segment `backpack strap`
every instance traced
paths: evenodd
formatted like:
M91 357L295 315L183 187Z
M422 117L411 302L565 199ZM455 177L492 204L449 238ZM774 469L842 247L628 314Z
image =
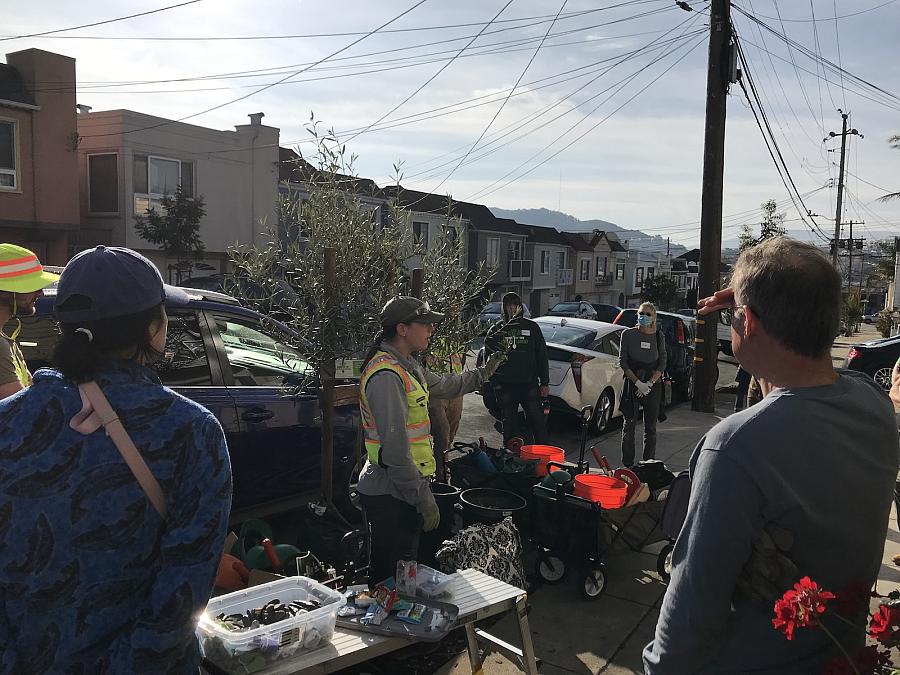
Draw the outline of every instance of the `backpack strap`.
M104 426L107 435L113 442L149 500L161 517L165 520L166 510L166 500L161 487L149 468L102 391L96 383L92 381L79 384L79 390L83 405L82 409L70 422L70 428L85 434L91 433Z

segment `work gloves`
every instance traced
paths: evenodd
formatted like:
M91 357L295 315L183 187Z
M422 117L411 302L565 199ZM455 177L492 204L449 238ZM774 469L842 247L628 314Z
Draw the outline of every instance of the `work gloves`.
M647 382L640 381L640 380L635 383L635 389L639 396L643 397L648 395L651 390L652 386Z
M499 351L491 354L487 359L484 365L485 377L491 377L501 364L506 360L507 356L506 351Z
M436 503L432 499L430 504L422 514L423 522L423 532L429 532L437 528L440 522L440 511Z

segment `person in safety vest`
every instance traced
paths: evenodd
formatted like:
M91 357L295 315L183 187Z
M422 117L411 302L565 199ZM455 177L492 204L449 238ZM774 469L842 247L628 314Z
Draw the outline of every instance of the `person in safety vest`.
M463 396L450 398L430 397L428 410L430 419L433 442L433 452L436 464L435 478L440 482L446 482L445 454L452 445L459 426L463 405ZM446 339L432 341L430 358L426 362L431 371L441 374L449 373L458 374L463 372L465 360L465 345L453 345Z
M430 480L436 469L428 410L429 398L453 398L475 390L493 373L505 357L503 353L496 354L481 368L463 373L439 375L422 366L413 355L426 349L435 324L444 318L443 314L431 310L427 303L413 297L397 297L388 302L382 310L380 318L382 329L364 363L360 380L360 405L367 459L358 482L358 490L371 531L369 577L370 587L394 575L398 560L416 560L420 533L436 529L440 520L440 512L430 488Z
M31 385L32 379L23 355L16 341L22 325L20 318L34 315L36 300L43 295L43 289L57 281L60 276L44 271L35 253L25 248L12 244L0 244L0 399L6 398ZM4 332L5 325L13 318L18 323L10 334Z

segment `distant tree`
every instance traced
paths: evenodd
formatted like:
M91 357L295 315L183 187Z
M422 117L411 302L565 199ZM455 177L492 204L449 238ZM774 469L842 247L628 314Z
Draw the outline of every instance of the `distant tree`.
M783 225L785 218L785 213L777 213L777 204L774 199L770 199L761 204L762 215L762 219L760 223L760 233L758 237L754 234L753 228L746 224L742 226L742 230L739 236L739 251L741 252L769 238L785 235L786 231Z
M677 296L677 284L671 276L665 275L659 275L644 280L641 293L643 300L652 302L661 310L668 310Z
M889 239L875 242L880 254L879 259L876 261L874 270L877 277L887 282L894 280L896 249L895 239Z
M176 258L176 283L181 284L183 275L190 272L193 260L201 257L205 247L200 237L199 230L200 220L206 215L204 196L194 197L188 196L179 184L174 196L167 194L162 198L160 212L154 206L144 215L135 215L135 228L139 236L149 243L158 246L167 256Z
M900 191L886 194L879 198L877 201L884 202L900 199ZM889 145L894 149L900 150L900 135L894 135L888 139Z
M851 331L856 331L864 313L864 303L860 295L857 291L853 291L844 298L844 310L848 326Z

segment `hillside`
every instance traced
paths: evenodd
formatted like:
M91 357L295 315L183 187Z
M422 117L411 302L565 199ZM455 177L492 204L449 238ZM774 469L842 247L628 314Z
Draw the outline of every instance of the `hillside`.
M515 219L518 223L542 226L553 227L560 231L589 232L596 229L615 233L623 241L628 241L631 248L654 253L665 253L668 249L673 257L680 255L689 249L679 244L668 244L666 238L658 235L650 236L638 230L629 230L610 222L599 219L581 220L569 214L544 208L536 209L505 209L490 207L491 211L498 217Z

